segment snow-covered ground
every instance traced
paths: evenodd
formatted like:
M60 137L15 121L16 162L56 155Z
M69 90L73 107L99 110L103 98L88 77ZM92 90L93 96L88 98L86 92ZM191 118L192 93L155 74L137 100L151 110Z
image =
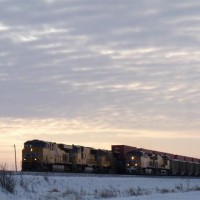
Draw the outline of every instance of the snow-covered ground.
M147 177L134 177L127 176L121 177L117 176L115 177L95 176L91 175L85 176L76 175L70 176L66 176L61 174L52 176L49 174L41 175L19 174L14 176L14 180L16 183L14 194L9 193L0 187L0 200L60 200L64 199L69 200L88 200L97 199L128 200L158 200L162 199L171 200L184 200L189 199L196 200L200 198L200 179L180 178L171 177L169 178L164 177L162 178L157 177L153 178Z

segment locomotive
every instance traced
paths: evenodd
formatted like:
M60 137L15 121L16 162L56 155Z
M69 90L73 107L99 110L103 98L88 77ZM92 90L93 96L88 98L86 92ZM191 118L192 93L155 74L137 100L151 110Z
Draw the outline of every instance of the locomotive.
M97 149L94 148L75 145L58 144L39 140L32 140L24 143L24 147L22 151L22 171L48 171L81 172L103 172L105 173L111 170L114 161L114 157L112 152L107 150Z
M75 145L58 144L54 142L48 142L40 140L31 140L25 142L22 152L22 171L48 171L71 172L108 173L129 174L156 175L165 175L196 176L200 176L200 159L189 157L146 149L123 145L112 145L110 150L98 149L90 147Z
M126 156L127 162L126 161L127 168L127 172L131 174L152 174L165 175L169 174L170 166L170 160L168 156L166 155L150 154L147 153L139 149L131 152L129 152L127 154L127 158Z

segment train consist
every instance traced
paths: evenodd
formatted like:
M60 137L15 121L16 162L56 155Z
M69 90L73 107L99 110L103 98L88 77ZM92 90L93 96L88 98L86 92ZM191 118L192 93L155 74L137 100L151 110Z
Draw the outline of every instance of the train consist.
M111 150L95 149L95 148L73 145L60 144L38 140L32 140L24 143L24 147L22 151L22 171L51 171L74 172L82 172L105 173L132 174L164 175L196 176L200 176L200 159L172 154L163 152L123 145L112 145Z
M32 140L24 143L24 147L22 151L22 171L54 171L77 172L97 172L107 173L111 170L111 166L116 165L112 163L117 161L115 159L112 152L107 150L97 149L94 148L75 145L56 144L56 143L42 141L40 140Z

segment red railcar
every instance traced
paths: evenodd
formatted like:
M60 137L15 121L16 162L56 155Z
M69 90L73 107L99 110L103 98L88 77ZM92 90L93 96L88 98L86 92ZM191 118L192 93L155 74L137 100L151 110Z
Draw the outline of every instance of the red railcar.
M193 158L192 157L184 156L184 161L191 162L193 162Z
M192 158L192 161L196 163L199 163L199 159L197 158Z
M179 161L184 161L184 159L185 157L181 155L174 155L174 159L181 160Z

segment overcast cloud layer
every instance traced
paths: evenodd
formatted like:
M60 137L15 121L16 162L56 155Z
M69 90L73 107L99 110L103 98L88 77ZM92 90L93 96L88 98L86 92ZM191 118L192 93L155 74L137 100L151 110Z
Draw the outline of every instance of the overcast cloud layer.
M0 112L0 125L2 137L0 141L5 142L8 136L14 135L22 142L27 139L40 138L66 142L79 141L88 134L92 143L132 143L129 138L139 137L148 138L190 138L199 139L200 121L200 16L200 1L172 1L165 0L155 1L131 0L123 1L119 0L99 1L35 0L31 1L23 0L0 0L0 91L1 95ZM74 135L68 140L70 134Z

